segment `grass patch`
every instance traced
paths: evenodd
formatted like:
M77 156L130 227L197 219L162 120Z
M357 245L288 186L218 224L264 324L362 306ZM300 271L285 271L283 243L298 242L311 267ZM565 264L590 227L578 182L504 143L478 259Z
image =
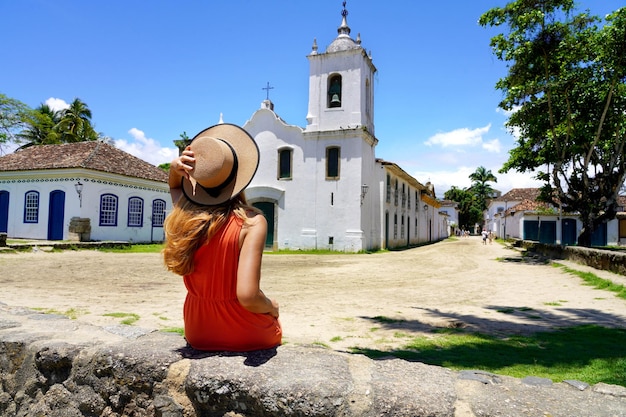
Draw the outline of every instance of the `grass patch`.
M626 346L626 329L611 329L593 325L585 325L548 332L538 333L532 336L514 336L499 338L478 333L452 334L442 334L429 337L418 337L411 340L400 350L384 351L352 347L351 352L363 354L373 359L392 356L407 360L445 367L456 370L469 369L477 369L518 378L533 376L548 378L556 382L572 379L594 384L601 382L626 386L626 350L615 348L621 346Z
M139 320L140 316L138 314L132 313L115 312L113 313L109 313L103 314L103 316L110 317L118 318L122 318L121 324L130 325L134 324L135 322Z
M37 308L33 308L33 310L41 312L45 314L51 314L62 315L68 317L68 318L73 320L77 319L79 315L88 314L88 311L74 309L74 308L69 309L64 312L54 309Z
M181 335L179 336L184 336L184 328L182 327L167 327L169 328L164 328L159 331L170 333L175 333Z
M586 272L578 271L558 263L553 263L555 267L560 267L564 271L573 275L577 276L583 280L585 284L593 287L596 289L604 290L612 292L618 297L626 300L626 286L614 283L611 281L600 277L590 272Z
M340 336L336 336L332 338L329 340L332 342L338 342L343 340L344 339Z
M147 243L145 244L133 244L128 247L124 247L98 248L98 250L102 252L115 253L160 253L165 246L161 243Z

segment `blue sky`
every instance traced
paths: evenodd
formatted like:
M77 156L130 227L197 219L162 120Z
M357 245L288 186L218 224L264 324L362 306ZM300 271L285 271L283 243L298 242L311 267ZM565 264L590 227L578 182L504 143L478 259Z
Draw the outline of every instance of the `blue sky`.
M308 99L309 54L315 38L321 53L334 40L341 21L342 0L304 1L300 0L158 1L0 0L3 63L0 67L0 92L34 107L45 102L59 108L79 97L91 109L96 130L113 139L118 147L155 164L170 162L177 152L172 142L184 131L192 138L197 132L218 122L221 113L225 122L243 125L265 100L267 81L273 88L269 93L277 114L289 124L305 127ZM375 0L347 0L348 21L353 39L360 33L363 47L370 52L378 70L374 84L375 133L379 141L375 156L398 164L421 183L432 181L439 198L450 186L469 187L468 175L481 165L491 170L499 178L494 187L504 192L516 187L537 186L529 174L498 174L515 140L503 127L507 116L497 109L502 94L493 87L498 79L506 75L505 65L495 59L488 42L497 30L478 26L477 19L488 9L506 4L506 0L401 0L394 2ZM623 6L623 0L579 0L580 7L600 16Z

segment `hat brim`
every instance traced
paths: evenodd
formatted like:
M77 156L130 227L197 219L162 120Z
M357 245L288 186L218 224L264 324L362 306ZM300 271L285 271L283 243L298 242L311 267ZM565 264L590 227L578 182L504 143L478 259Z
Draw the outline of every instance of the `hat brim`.
M240 127L234 124L222 123L208 128L200 132L191 141L190 145L193 151L194 141L199 138L207 136L223 140L231 146L237 156L238 166L235 177L229 183L224 185L217 196L210 195L200 186L196 186L194 193L193 185L187 178L183 177L182 182L182 190L186 198L197 204L209 206L222 204L234 198L250 184L258 168L260 156L258 146L250 134Z

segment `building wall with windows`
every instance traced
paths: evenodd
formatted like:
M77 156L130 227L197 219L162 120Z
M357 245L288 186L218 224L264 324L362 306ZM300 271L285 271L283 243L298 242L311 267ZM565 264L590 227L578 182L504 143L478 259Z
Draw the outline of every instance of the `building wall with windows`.
M48 240L68 240L76 238L70 227L72 218L89 219L89 239L94 241L111 240L138 242L164 241L163 222L167 211L171 209L171 201L165 172L108 144L83 142L71 144L36 146L0 157L0 232L7 233L7 237ZM138 171L129 170L132 166Z

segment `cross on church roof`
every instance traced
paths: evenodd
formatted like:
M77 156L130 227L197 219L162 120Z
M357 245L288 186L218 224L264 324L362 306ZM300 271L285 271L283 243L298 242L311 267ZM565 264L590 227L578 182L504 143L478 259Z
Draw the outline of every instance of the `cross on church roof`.
M263 87L262 90L266 90L266 100L269 100L269 91L270 89L274 89L274 87L271 87L269 82L268 81L266 87Z

